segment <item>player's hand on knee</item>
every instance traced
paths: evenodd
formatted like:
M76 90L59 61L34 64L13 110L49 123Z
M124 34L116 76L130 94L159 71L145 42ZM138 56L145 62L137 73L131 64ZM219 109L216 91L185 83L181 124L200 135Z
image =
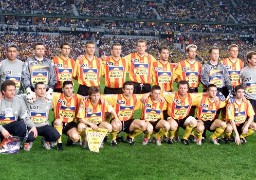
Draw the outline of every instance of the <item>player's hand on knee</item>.
M237 134L235 138L235 143L238 145L240 145L241 141L240 143L240 138L238 134Z
M36 127L35 126L33 127L28 131L30 132L28 133L33 132L34 136L35 139L38 135L38 133Z
M92 123L91 125L90 123L90 127L94 130L97 130L98 128L98 126Z
M4 138L9 138L11 136L9 132L8 131L4 129L3 131L2 129L2 134Z

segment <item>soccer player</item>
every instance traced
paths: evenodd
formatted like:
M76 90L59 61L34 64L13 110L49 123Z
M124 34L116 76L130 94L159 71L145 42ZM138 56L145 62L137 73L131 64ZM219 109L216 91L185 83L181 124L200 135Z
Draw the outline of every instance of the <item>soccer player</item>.
M160 47L159 49L160 59L159 61L153 62L154 73L153 78L153 84L158 85L160 86L162 91L172 91L173 77L174 68L172 64L169 63L169 55L170 53L168 48L166 47Z
M255 114L252 106L249 100L245 99L244 97L245 91L243 87L244 86L238 85L235 89L235 98L233 102L231 100L230 102L227 106L227 116L226 116L228 121L226 131L225 133L229 139L233 130L235 133L235 141L238 146L241 142L243 144L247 142L245 138L253 134L256 129L256 123L254 122L253 122Z
M248 65L241 70L241 76L242 84L245 88L245 97L249 100L253 107L255 113L256 111L256 52L254 51L249 51L246 56L248 63ZM256 116L254 116L254 122L256 122Z
M210 84L207 89L207 94L203 94L203 95L198 102L197 106L198 108L197 117L198 121L197 126L195 130L195 132L197 139L197 145L201 145L202 143L202 136L205 129L215 133L211 135L210 139L215 145L219 145L217 138L223 133L226 127L226 122L219 119L216 119L216 113L219 108L222 108L226 106L226 102L224 96L222 95L224 99L224 101L217 96L217 89L216 85L212 84Z
M63 83L63 87L62 89L63 93L53 93L53 101L54 115L54 119L55 119L53 123L54 124L54 128L60 133L60 135L64 134L69 137L68 138L67 142L67 146L72 146L73 142L77 142L80 140L80 136L77 129L77 125L76 118L78 111L79 106L82 100L82 96L77 94L74 94L74 90L72 81L64 81ZM60 137L57 142L57 149L59 150L63 150L61 137Z
M125 57L126 60L128 64L129 74L129 80L133 82L134 84L134 94L139 94L146 93L150 92L151 88L152 78L154 72L153 69L153 64L156 60L154 57L146 52L147 48L147 42L144 40L138 40L136 46L136 52L130 54Z
M72 81L73 79L73 73L75 65L75 61L69 57L70 53L70 45L67 43L65 42L60 45L60 55L53 58L52 60L54 65L57 81L57 83L54 92L62 92L62 86L64 81Z
M203 65L202 70L201 76L200 77L202 84L206 87L207 87L211 84L214 84L217 88L219 92L224 93L224 94L227 98L228 92L232 90L231 82L230 81L228 72L226 68L223 64L219 63L219 48L215 46L209 50L210 58L209 62ZM225 86L227 90L228 89L227 93L223 91Z
M187 59L185 59L179 62L177 67L175 71L173 79L178 81L183 80L188 81L189 85L189 89L188 91L189 93L198 92L198 87L200 83L200 79L202 64L198 61L195 59L197 54L197 46L193 44L191 44L186 47L187 57L188 55Z
M167 119L170 124L169 137L168 143L173 145L174 141L175 133L178 129L180 127L184 128L185 129L182 140L182 144L189 145L189 141L188 139L191 134L192 130L196 127L197 123L196 119L188 115L192 106L197 104L197 99L198 94L192 93L188 93L189 85L190 84L186 81L182 80L178 82L178 91L169 95L165 95L165 98L168 104L168 107L167 112L169 117Z
M90 127L95 130L99 128L103 128L108 130L109 133L112 132L112 128L111 124L105 121L105 113L107 112L111 113L114 118L112 121L113 124L117 124L117 126L121 126L121 123L117 116L114 109L106 102L102 102L100 99L101 97L100 92L100 88L95 86L91 86L93 87L90 87L88 92L89 94L89 99L86 100L81 102L78 113L77 118L79 118L78 130L82 138L82 146L86 148L87 146L85 131L87 127Z
M105 57L103 60L104 67L103 74L105 77L105 83L104 94L122 94L122 86L125 81L126 77L127 65L127 63L124 58L121 57L122 48L121 44L117 43L113 43L111 47L111 56Z
M161 144L161 137L166 136L168 131L170 128L170 124L165 120L164 119L163 114L163 110L167 110L167 105L166 101L160 102L161 88L161 87L157 85L153 85L151 89L151 92L149 98L145 101L147 102L143 103L142 110L141 119L145 120L147 124L147 128L144 135L143 141L143 145L147 145L151 135L154 131L156 133L155 135L156 139L156 143L159 147Z
M17 57L19 54L19 50L17 46L13 44L12 44L7 47L7 58L0 62L0 77L1 75L0 84L1 84L6 80L13 80L16 84L16 94L19 94L21 90L21 75L22 71L23 63L21 60L17 59Z
M231 84L232 87L235 87L240 84L240 72L243 67L244 67L244 61L238 58L238 49L239 51L238 45L234 44L231 44L228 48L229 57L224 59L219 63L221 63L225 66L228 71L229 75L229 77Z
M43 82L37 82L35 85L35 90L36 100L32 103L28 102L26 97L24 95L24 100L26 103L29 112L30 118L32 122L36 128L39 136L43 136L41 143L46 150L50 150L51 148L50 142L56 142L60 136L60 135L56 129L49 125L49 112L51 108L52 110L52 101L50 101L45 97L46 95L46 84ZM32 148L33 142L36 138L34 132L30 132L28 135L24 144L24 151L28 151Z
M102 64L102 60L94 55L95 51L95 45L93 41L87 41L85 45L85 55L80 56L76 61L75 65L74 76L78 80L79 88L77 93L84 96L87 96L89 88L93 86L99 86L100 84L100 78L102 74L103 69L102 71L103 66Z
M15 96L16 88L16 84L14 81L10 80L5 80L1 85L1 91L3 95L3 98L1 99L0 114L0 137L1 139L5 138L9 138L11 136L17 136L23 138L25 137L26 133L26 125L30 127L31 128L29 132L33 132L36 137L37 135L37 131L32 122L31 122L27 112L26 106L21 98Z
M144 131L146 130L147 126L146 122L143 120L137 119L133 119L133 117L135 110L141 109L141 102L140 100L142 96L140 95L133 94L134 86L133 82L128 81L123 84L123 94L110 95L106 95L105 98L114 108L117 114L119 119L121 120L122 124L116 128L114 129L113 127L112 136L112 140L111 144L113 145L117 145L116 139L117 135L120 131L123 131L127 133L127 141L130 145L134 145L135 141L134 139L140 134Z
M28 96L27 97L29 101L33 102L35 99L35 93L31 90L34 90L35 86L35 84L39 82L43 82L48 90L46 94L48 98L52 98L52 93L55 85L57 81L56 80L56 76L54 68L54 66L51 60L44 57L45 53L45 47L43 43L35 43L33 47L35 56L32 58L28 58L24 64L22 72L22 77L21 79L22 85L26 91Z

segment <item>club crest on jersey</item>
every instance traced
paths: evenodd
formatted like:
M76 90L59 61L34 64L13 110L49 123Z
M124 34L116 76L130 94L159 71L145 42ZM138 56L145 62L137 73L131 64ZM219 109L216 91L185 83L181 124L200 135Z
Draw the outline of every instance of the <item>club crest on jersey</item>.
M139 62L139 60L137 59L132 59L131 62Z
M86 108L86 112L88 113L92 112L92 109L90 108Z
M229 65L225 65L226 69L231 69L231 66Z
M177 99L175 99L172 101L176 104L181 104L181 102Z
M58 102L63 105L67 104L66 103L64 100L60 99L58 99Z
M152 106L151 104L146 104L145 106L149 108L153 107Z
M162 70L162 67L155 67L154 70L157 71Z
M88 65L86 64L81 64L80 67L83 68L88 67Z
M117 100L117 103L120 104L125 104L125 101L123 100Z
M112 62L106 62L106 65L111 66L109 65L113 66L115 64Z
M186 71L190 69L189 67L184 67L183 66L182 71Z
M206 104L202 104L203 109L204 108L208 108L208 105Z
M54 65L58 68L59 67L63 67L63 65L61 64L56 64Z

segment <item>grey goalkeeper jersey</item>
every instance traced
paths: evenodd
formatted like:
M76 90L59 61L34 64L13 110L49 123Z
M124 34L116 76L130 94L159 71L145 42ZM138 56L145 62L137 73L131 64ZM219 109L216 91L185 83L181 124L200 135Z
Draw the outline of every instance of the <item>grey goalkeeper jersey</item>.
M23 65L24 63L20 60L17 59L13 61L7 60L9 59L4 59L4 60L0 62L0 75L1 77L0 82L0 86L1 88L1 84L6 80L13 80L16 84L16 94L19 94L21 90L21 77Z
M35 127L41 127L47 125L49 125L49 113L52 108L52 101L47 102L45 98L37 98L35 102L31 103L29 103L26 99L26 95L24 94L20 95L22 96L26 104L28 111L28 113L32 123L33 123Z
M245 96L247 99L251 99L256 100L256 67L250 68L247 66L245 67L241 70L241 72L240 76L242 83L242 84L245 88Z
M32 58L28 58L24 64L22 72L22 84L24 88L25 89L29 88L27 87L34 88L34 85L38 82L43 82L45 85L46 83L46 88L51 88L53 89L57 81L53 63L52 63L50 59L45 58L41 61L36 60L38 59Z
M8 100L4 98L1 100L0 101L0 131L1 133L4 128L2 125L10 123L15 121L22 120L30 127L34 126L33 125L30 120L28 115L26 106L21 98L17 96L15 96L12 100Z

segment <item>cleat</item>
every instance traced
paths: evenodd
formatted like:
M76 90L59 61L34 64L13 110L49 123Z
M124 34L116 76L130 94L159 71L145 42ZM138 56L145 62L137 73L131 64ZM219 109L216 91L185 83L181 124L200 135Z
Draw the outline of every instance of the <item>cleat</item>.
M117 141L116 140L112 140L111 143L112 146L116 146L117 145Z
M33 143L34 142L29 142L31 143L24 143L24 148L23 146L24 151L30 151L31 147L32 149Z
M169 139L170 138L166 137L162 139L164 140L163 141L166 143L168 143Z
M73 142L69 137L67 140L66 146L73 146Z
M189 145L189 140L186 139L182 139L181 142L185 145Z
M230 142L235 142L235 140L234 136L231 136L229 139Z
M127 136L126 141L128 143L131 145L134 145L135 143L134 138L129 138L131 137Z
M123 136L118 136L120 137L117 137L116 141L119 142L125 142Z
M157 139L156 140L156 144L157 146L161 146L162 145L161 142L161 138Z
M57 146L57 142L50 142L52 148L56 147Z
M58 151L62 151L63 150L62 143L57 143L57 149Z
M245 138L241 138L241 140L240 138L241 144L246 144L247 142Z
M201 141L202 139L202 143L205 143L206 142L206 138L204 137L202 137Z
M202 139L197 139L196 141L196 145L202 145Z
M167 143L170 144L174 144L174 140L171 138L170 138Z
M45 141L45 138L42 138L41 143L46 150L50 150L51 148L51 144L49 142Z
M147 145L149 141L149 139L147 138L143 138L142 144L145 145Z
M218 141L218 139L216 139L210 138L210 141L215 145L220 145Z
M108 139L108 136L105 136L103 142L106 143Z
M87 149L88 147L88 142L86 141L82 143L81 146L83 149Z
M180 141L179 137L177 136L175 137L174 138L174 142L177 143Z
M194 142L196 142L197 141L194 135L190 135L189 137L189 141Z
M227 144L231 141L229 140L231 139L223 137L222 139L222 143L223 142Z

